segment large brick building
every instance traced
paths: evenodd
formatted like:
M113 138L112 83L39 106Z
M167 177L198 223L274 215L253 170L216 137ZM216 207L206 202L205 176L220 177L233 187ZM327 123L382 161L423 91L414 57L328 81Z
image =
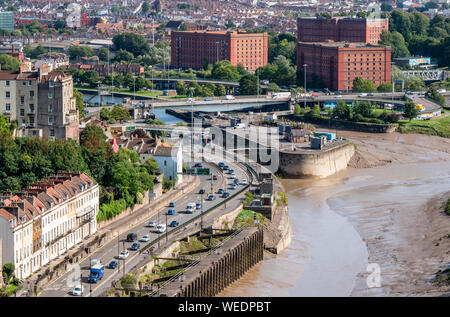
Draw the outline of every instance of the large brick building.
M178 68L201 68L207 60L211 65L222 60L226 60L230 61L232 65L242 64L247 70L254 70L267 64L268 60L268 38L267 33L243 33L235 31L175 31L171 33L171 66Z
M389 24L388 19L345 18L340 17L326 18L311 18L306 17L297 19L298 41L303 42L324 42L330 40L337 42L357 42L374 44L378 44L382 32L389 29Z
M371 81L377 86L384 82L391 82L391 48L377 45L358 43L335 42L309 43L299 42L297 45L297 69L303 70L303 65L307 64L306 72L307 76L307 82L312 80L312 73L322 79L326 87L332 90L351 90L353 87L353 81L357 76Z

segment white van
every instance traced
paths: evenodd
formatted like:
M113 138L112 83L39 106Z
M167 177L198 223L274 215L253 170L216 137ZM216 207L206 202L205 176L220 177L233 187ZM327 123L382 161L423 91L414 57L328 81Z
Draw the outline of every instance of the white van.
M164 224L160 224L156 227L156 231L159 233L164 233L166 229L166 225Z
M189 203L186 208L186 213L192 213L194 212L196 208L196 204L194 203Z

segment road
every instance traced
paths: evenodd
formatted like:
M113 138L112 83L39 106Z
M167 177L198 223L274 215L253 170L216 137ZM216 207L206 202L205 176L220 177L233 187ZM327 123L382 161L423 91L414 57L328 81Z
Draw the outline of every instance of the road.
M129 233L136 233L139 239L146 235L150 235L150 242L140 242L141 248L155 240L160 234L154 232L154 228L147 227L149 221L154 221L157 223L166 223L166 214L168 224L174 220L178 220L181 226L190 219L198 215L200 209L192 214L183 213L187 204L191 202L201 202L201 196L198 191L203 188L206 193L203 198L211 191L211 178L207 175L202 175L200 181L200 185L184 196L176 201L175 215L167 215L167 209L162 210L155 215L124 233L103 246L92 254L92 259L99 259L105 267L104 278L96 284L87 284L87 278L89 274L90 258L84 259L80 264L80 272L73 271L65 274L43 289L39 296L46 297L59 297L70 296L74 286L79 285L79 275L82 274L82 278L84 289L83 296L91 296L90 290L92 290L92 296L98 296L111 286L111 281L123 275L123 270L124 260L118 260L119 250L128 249L130 254L125 261L125 272L127 272L148 255L129 250L132 243L125 240ZM235 190L227 189L232 181L227 174L225 174L215 165L208 166L213 168L213 175L217 175L217 180L213 181L213 190L216 192L218 188L223 188L231 194L244 186L240 184ZM236 176L240 181L244 179L249 181L247 173L237 163L226 163L235 170ZM204 200L203 206L203 210L206 210L225 200L215 193L216 200L210 201ZM106 267L112 260L117 260L119 263L119 267L113 270Z

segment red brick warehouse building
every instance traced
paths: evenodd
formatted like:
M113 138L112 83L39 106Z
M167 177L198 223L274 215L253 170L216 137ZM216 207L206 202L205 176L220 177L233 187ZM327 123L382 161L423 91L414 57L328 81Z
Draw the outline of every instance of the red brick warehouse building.
M331 40L337 42L357 42L375 44L379 44L381 32L389 30L389 23L388 19L346 18L337 17L329 18L298 18L297 23L298 37L298 41L303 42L323 42Z
M353 81L357 76L371 81L377 86L384 82L391 82L391 47L361 43L331 42L313 43L298 42L297 47L297 70L304 70L303 65L306 64L307 82L312 80L312 74L314 74L322 79L328 89L341 91L353 89Z
M255 70L260 67L265 66L268 62L268 37L267 33L243 33L236 31L175 31L171 33L171 66L178 68L201 68L207 60L211 65L222 60L229 60L234 67L241 63L247 70Z

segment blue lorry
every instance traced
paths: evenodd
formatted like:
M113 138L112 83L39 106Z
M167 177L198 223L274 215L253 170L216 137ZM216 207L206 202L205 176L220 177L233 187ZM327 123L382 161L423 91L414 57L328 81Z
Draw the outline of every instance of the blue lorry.
M104 274L104 267L102 264L98 264L93 266L90 268L90 275L88 279L90 283L97 283L98 280L101 280Z

